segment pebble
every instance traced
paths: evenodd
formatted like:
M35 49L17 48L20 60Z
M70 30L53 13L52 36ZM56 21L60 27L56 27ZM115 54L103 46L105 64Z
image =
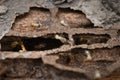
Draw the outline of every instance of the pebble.
M64 26L70 26L68 24L65 20L61 20L60 23Z
M7 12L8 8L5 6L1 5L0 8L0 14L5 14Z
M99 71L97 69L95 72L95 79L100 79L101 77L101 75Z
M34 27L41 27L43 25L38 21L34 21L31 25Z

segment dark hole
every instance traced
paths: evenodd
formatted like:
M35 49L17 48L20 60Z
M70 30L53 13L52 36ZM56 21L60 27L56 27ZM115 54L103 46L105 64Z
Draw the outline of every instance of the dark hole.
M48 50L52 49L57 48L63 45L63 43L59 40L51 38L45 38L41 37L35 38L19 37L12 36L8 37L4 37L0 42L1 42L1 50L4 51L18 51L22 49L20 43L22 42L27 51L35 51L44 50Z
M71 60L69 55L64 55L66 54L58 56L61 58L57 60L55 61L57 62L65 65L70 63Z
M119 37L120 35L120 31L119 29L117 33L118 35Z
M80 48L77 48L73 49L67 52L60 54L59 55L59 59L55 61L58 63L68 66L80 66L83 62L86 57L85 50L85 49Z
M75 45L85 44L89 44L88 45L90 44L99 43L106 43L110 38L110 36L106 34L102 35L88 34L76 34L74 35L73 36L73 37Z

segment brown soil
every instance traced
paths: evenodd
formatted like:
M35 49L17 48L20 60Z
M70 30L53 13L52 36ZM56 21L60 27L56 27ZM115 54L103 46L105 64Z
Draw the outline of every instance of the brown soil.
M120 44L120 38L116 36L118 36L120 32L119 30L105 30L102 28L98 27L94 27L93 23L88 19L86 18L85 14L80 11L72 10L68 8L64 9L59 9L56 16L53 16L50 11L50 10L42 8L37 8L33 7L35 8L31 8L29 12L21 15L17 17L9 33L4 36L0 41L1 44L0 59L5 59L0 61L0 80L91 80L95 79L106 80L119 80L120 78ZM92 59L86 59L89 54L91 55ZM100 76L94 76L98 73L95 72L100 72ZM28 51L24 51L22 46L20 45L24 46L24 48ZM20 51L23 50L22 52Z

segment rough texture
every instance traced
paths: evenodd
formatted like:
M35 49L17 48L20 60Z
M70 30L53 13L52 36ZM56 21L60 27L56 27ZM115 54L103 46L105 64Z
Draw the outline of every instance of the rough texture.
M115 13L119 12L119 9L116 8L119 8L119 2L120 4L119 0L111 0L113 1L107 0L98 0L100 1L96 0L85 0L87 1L83 1L83 2L80 9L84 12L89 19L96 25L94 26L103 26L105 28L109 28L113 27L114 26L115 29L116 25L115 27L114 25L117 23L118 25L120 18L120 16L117 14ZM114 8L111 8L112 5ZM107 7L104 6L107 5ZM117 7L115 7L116 4Z
M66 1L68 2L67 4L65 0L63 0L59 3L63 2L63 4L58 5L54 5L54 0L52 1L47 0L43 0L37 1L39 0L30 1L32 0L21 1L17 0L19 1L8 0L8 1L3 0L5 1L1 1L1 4L5 7L1 7L0 12L2 13L7 11L7 7L8 8L8 12L4 14L0 15L0 39L11 29L12 25L13 24L16 17L17 16L21 14L25 14L24 13L29 11L30 7L40 7L49 8L49 9L53 8L57 6L58 7L69 7L76 10L80 10L84 12L86 14L87 18L88 18L93 22L95 26L102 26L106 28L112 27L115 28L119 28L119 26L114 26L115 24L119 24L119 15L115 14L120 12L119 9L119 0L117 0L109 1L109 0L101 2L103 1L101 0L98 1L94 0L76 0L72 2L72 0L68 1L70 0ZM103 6L106 5L107 5L107 8ZM113 6L111 9L112 4ZM118 4L113 4L116 3ZM117 5L117 10L116 8Z
M81 80L79 79L87 80L100 79L109 80L109 78L115 80L120 79L120 39L119 14L120 12L118 8L120 0L61 0L1 0L0 3L1 4L0 9L0 50L1 48L0 55L0 80Z

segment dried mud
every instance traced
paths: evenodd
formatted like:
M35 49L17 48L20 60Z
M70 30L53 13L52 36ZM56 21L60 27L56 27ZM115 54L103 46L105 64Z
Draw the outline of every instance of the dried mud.
M0 45L0 80L92 80L96 79L101 80L119 80L120 78L120 36L120 31L119 27L112 26L110 29L108 29L109 25L119 24L119 19L118 15L119 11L115 11L115 15L116 19L110 23L106 23L114 16L108 18L103 21L101 21L105 16L101 14L102 18L95 18L99 15L94 15L94 18L89 18L93 16L93 15L87 13L85 4L88 4L89 1L75 0L77 1L69 0L63 0L59 1L55 0L42 0L40 1L36 0L32 1L32 0L21 1L17 0L18 1L11 0L5 1L7 0L1 0L0 4L7 6L8 10L4 11L0 10L1 15L0 16L0 22L1 22L0 26L2 26L0 29L0 38L1 36ZM103 2L105 7L109 10L110 6L105 4L110 0L105 0L107 1ZM89 5L95 3L90 0ZM114 4L113 5L112 9L116 8ZM98 20L97 22L93 20ZM100 9L102 8L96 7ZM103 10L103 12L107 10ZM101 4L97 5L100 6ZM108 11L109 12L112 10Z

